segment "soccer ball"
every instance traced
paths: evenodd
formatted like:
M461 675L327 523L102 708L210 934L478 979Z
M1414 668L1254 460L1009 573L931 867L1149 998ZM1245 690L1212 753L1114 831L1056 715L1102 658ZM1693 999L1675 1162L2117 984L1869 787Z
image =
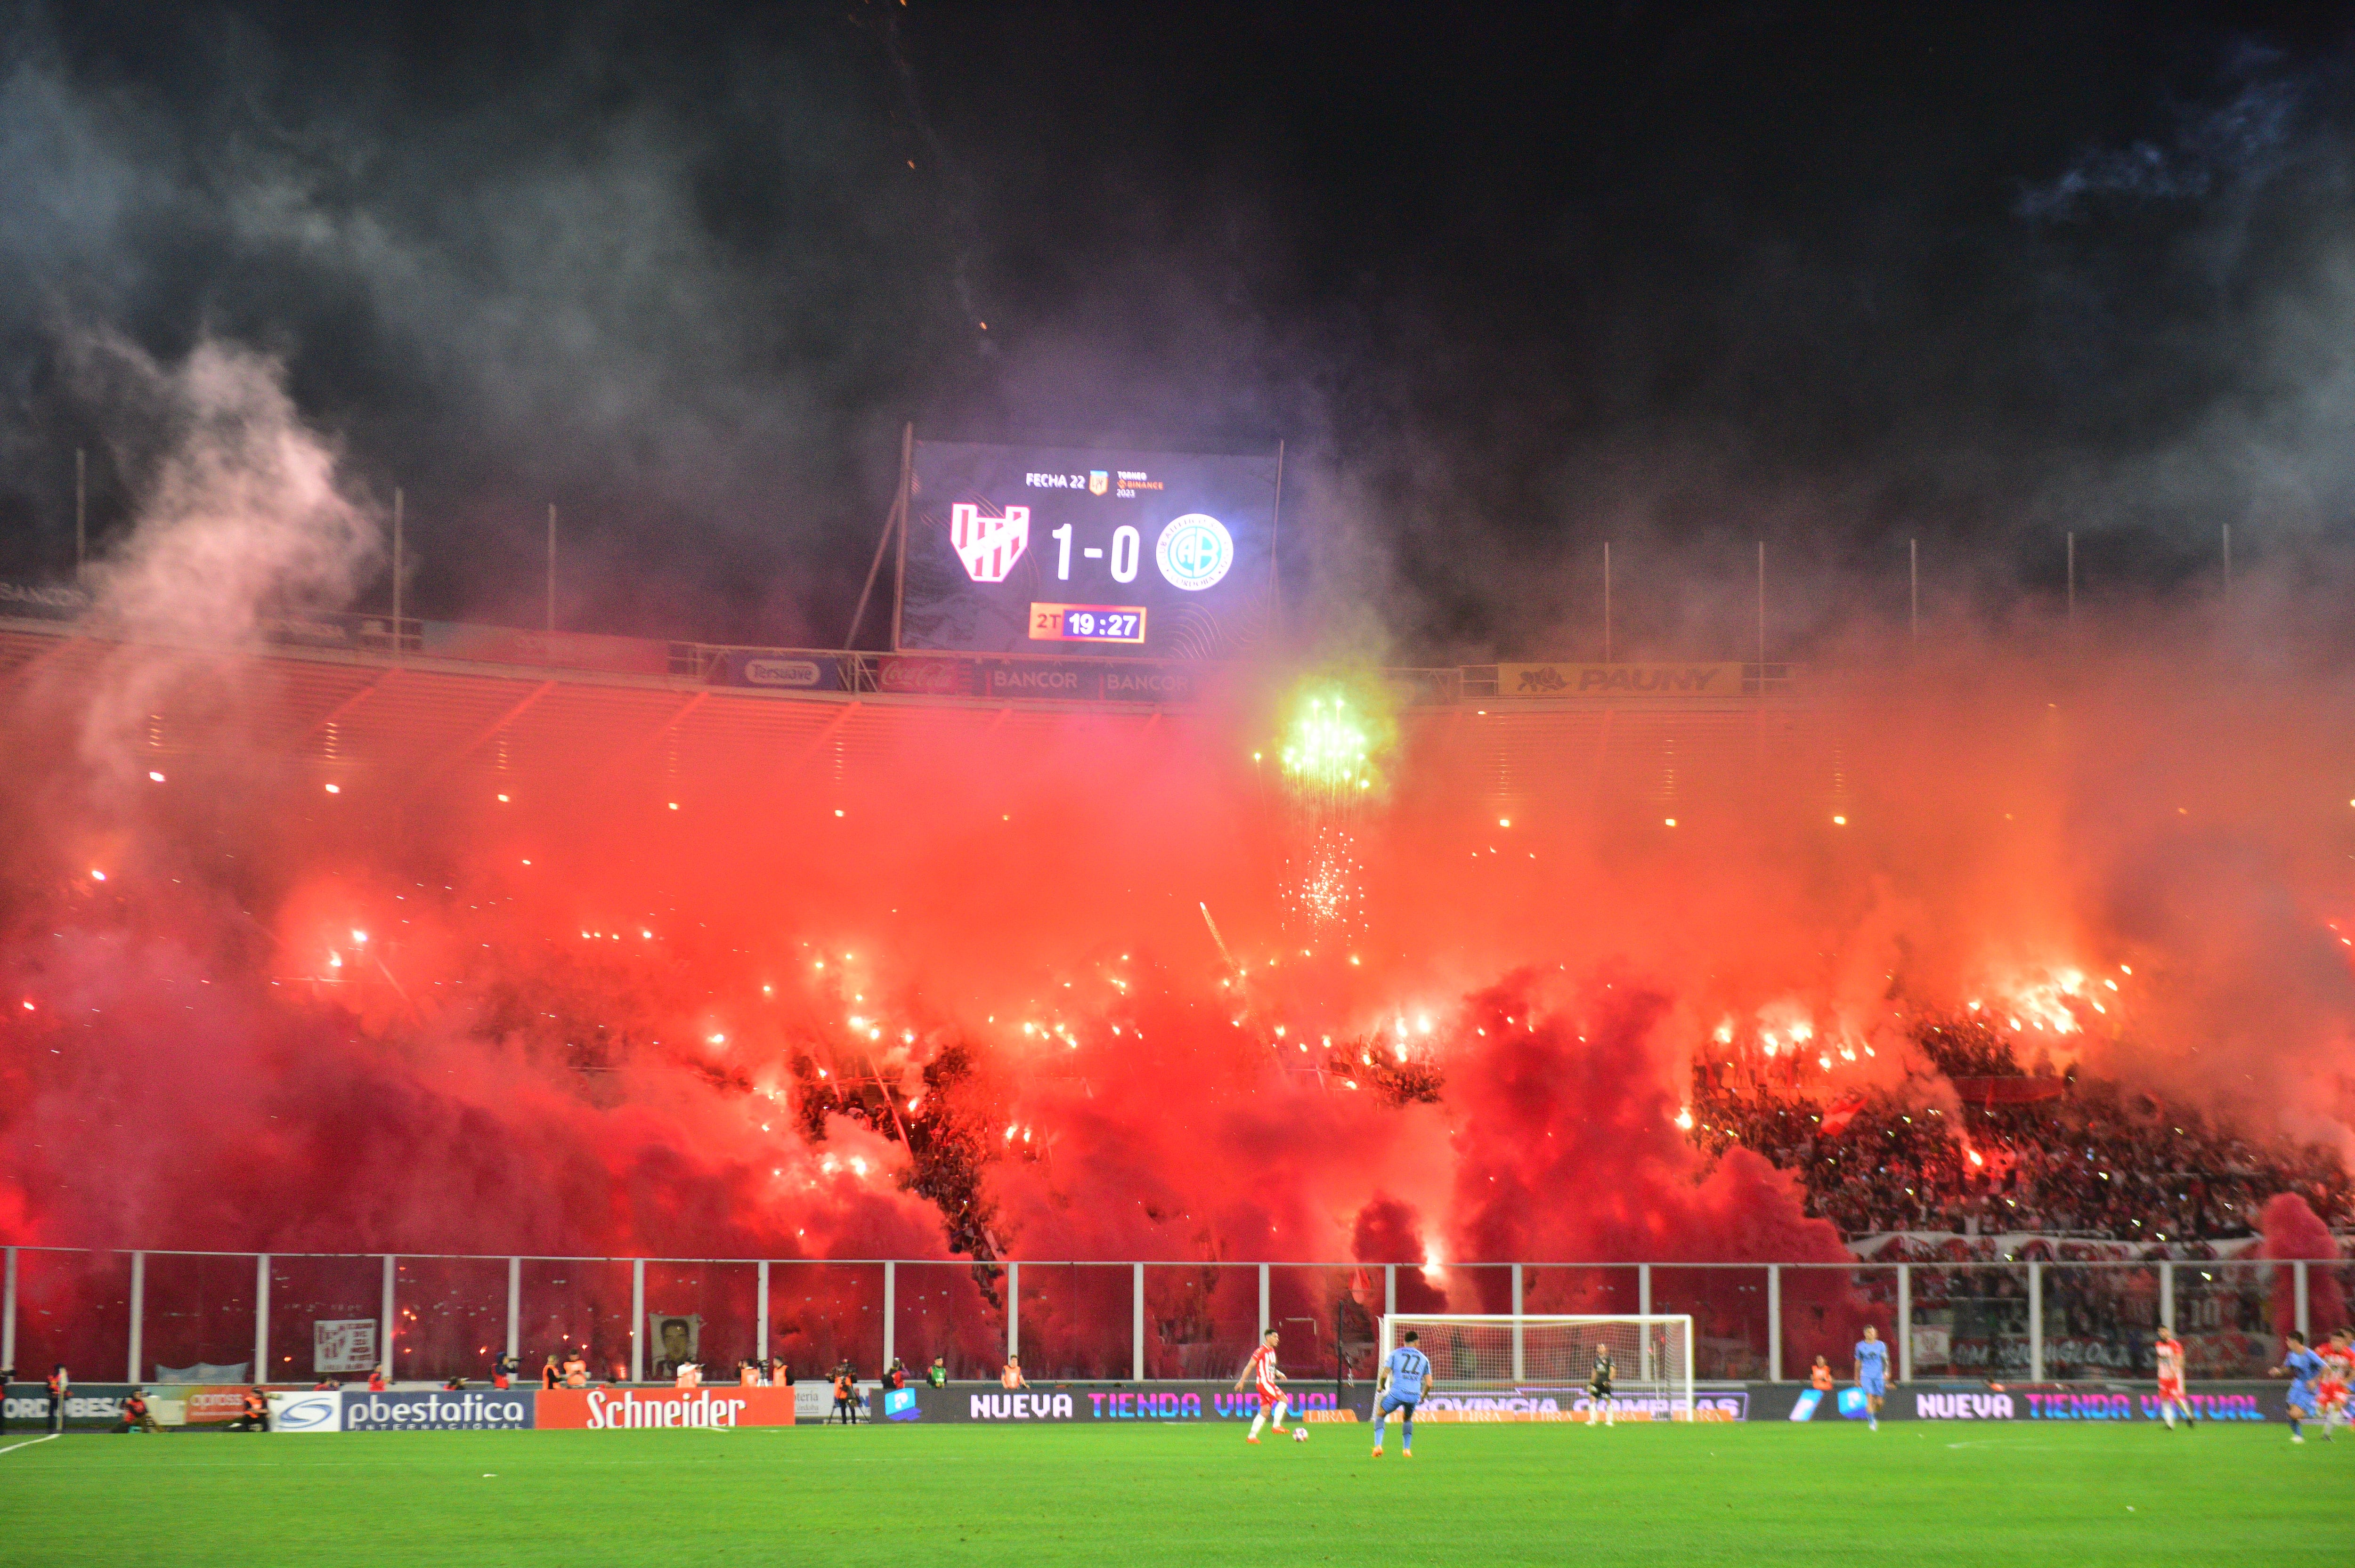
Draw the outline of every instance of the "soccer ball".
M1305 1443L1308 1439L1308 1433L1304 1425L1295 1425L1293 1434L1293 1438L1297 1443Z

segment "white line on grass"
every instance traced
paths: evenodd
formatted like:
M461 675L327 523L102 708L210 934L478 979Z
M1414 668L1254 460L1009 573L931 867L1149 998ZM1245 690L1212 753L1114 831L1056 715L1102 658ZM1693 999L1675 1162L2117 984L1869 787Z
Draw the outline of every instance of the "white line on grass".
M10 1445L5 1447L0 1447L0 1454L5 1454L25 1447L53 1440L60 1435L52 1433L43 1436Z

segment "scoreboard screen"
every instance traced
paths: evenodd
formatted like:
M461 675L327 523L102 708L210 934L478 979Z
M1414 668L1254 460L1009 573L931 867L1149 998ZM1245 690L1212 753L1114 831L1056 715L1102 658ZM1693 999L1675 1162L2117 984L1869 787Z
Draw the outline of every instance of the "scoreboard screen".
M895 643L900 649L1005 654L1088 652L1156 659L1224 659L1251 651L1269 634L1279 463L1275 455L1242 457L923 441L913 447L907 528L902 533Z

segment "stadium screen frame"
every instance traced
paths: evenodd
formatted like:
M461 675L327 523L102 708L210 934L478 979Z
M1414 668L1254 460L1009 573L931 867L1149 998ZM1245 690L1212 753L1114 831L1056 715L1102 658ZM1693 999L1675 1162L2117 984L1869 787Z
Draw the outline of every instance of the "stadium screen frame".
M894 651L1022 657L1216 661L1256 651L1273 630L1283 453L1230 455L921 440L911 442L903 489L893 633Z

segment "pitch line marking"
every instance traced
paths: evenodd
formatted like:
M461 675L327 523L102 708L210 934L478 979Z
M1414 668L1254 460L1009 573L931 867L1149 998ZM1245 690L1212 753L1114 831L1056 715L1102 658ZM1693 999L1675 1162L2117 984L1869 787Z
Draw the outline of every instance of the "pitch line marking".
M56 1439L61 1434L52 1433L43 1436L10 1445L0 1448L0 1456L23 1448Z

